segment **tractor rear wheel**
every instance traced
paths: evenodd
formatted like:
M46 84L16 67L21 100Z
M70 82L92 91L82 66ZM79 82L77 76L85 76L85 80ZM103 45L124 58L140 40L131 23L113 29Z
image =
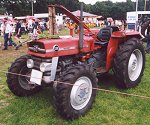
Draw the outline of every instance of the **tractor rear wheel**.
M8 86L12 93L13 93L18 96L29 96L37 92L41 89L41 86L39 86L34 84L30 84L29 80L31 79L27 76L30 76L31 72L31 69L27 68L27 64L26 64L28 57L27 55L24 56L19 57L21 58L16 59L14 63L12 63L12 64L8 71L7 78L7 82Z
M144 48L142 43L139 39L135 38L133 38L119 45L119 47L118 52L117 52L113 62L113 70L116 77L117 82L120 88L125 88L125 89L137 86L140 82L143 75L143 73L145 65L145 55Z
M96 94L96 90L92 88L96 88L97 86L97 80L96 75L92 68L89 67L84 65L78 65L76 66L71 67L66 71L64 72L61 78L60 83L57 83L55 98L56 107L59 114L65 119L72 120L72 119L76 119L81 116L85 114L91 107L95 98Z

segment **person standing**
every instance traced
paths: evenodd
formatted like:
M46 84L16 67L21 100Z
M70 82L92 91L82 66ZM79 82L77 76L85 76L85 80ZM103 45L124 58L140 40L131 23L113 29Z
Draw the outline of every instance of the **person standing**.
M17 21L16 26L15 33L16 31L16 36L19 40L21 37L21 21L17 20L15 21Z
M37 36L40 32L39 24L38 20L35 20L33 24L33 37L37 38Z
M9 42L8 40L9 44L7 45L12 46L13 45L17 50L16 46L18 45L13 41L12 42L12 38L14 31L13 23L11 22L9 23L11 30L10 37L9 38Z
M7 21L6 19L4 22L4 46L3 50L7 50L8 48L8 41L13 45L16 47L17 46L16 43L13 42L11 38L12 34L12 27L11 26Z
M147 33L146 37L145 37L147 41L147 45L145 50L148 54L150 51L150 23L149 21L149 25L147 29Z

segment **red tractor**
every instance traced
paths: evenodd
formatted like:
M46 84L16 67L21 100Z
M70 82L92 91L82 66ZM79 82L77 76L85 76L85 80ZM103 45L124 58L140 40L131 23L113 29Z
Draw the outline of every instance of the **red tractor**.
M55 91L54 98L57 110L62 117L66 119L74 119L78 118L86 113L91 107L96 95L96 90L98 81L97 78L100 74L108 73L110 69L112 69L117 80L117 84L121 87L126 89L137 86L140 82L143 75L145 64L145 54L143 45L141 40L141 36L139 32L134 31L134 32L121 31L116 27L108 27L100 29L90 30L82 21L61 5L50 5L50 7L57 7L78 25L80 26L79 35L72 37L65 38L61 37L57 39L40 39L34 40L28 44L28 54L17 59L12 64L8 71L7 78L8 87L15 95L20 96L28 96L32 95L41 90L42 86L52 85ZM17 74L23 74L21 75L15 75ZM82 18L82 12L81 15Z

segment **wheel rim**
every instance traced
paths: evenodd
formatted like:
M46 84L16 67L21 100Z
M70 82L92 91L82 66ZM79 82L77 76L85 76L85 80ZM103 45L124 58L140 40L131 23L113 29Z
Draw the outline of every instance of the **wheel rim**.
M84 77L81 77L78 79L77 80L73 86L71 92L70 98L72 107L76 110L80 110L84 108L88 103L91 97L92 93L92 84L91 80L87 77L83 76Z
M20 74L22 74L18 76L18 81L21 87L25 89L26 90L30 90L36 87L36 85L30 83L30 77L27 76L31 76L31 69L30 69L25 66L20 70ZM27 75L25 76L20 76L22 75Z
M143 56L140 50L138 49L137 49L133 51L130 57L128 65L128 74L131 81L136 81L140 75L142 70L143 64Z

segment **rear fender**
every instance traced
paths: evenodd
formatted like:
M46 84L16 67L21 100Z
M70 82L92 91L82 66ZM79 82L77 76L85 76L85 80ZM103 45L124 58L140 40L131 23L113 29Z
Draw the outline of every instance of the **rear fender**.
M108 44L107 50L106 65L106 71L110 71L109 70L112 66L112 62L115 55L118 49L118 46L120 42L124 41L124 39L126 35L124 32L125 31L116 31L118 32L113 32Z
M107 48L107 52L106 63L106 71L109 71L110 67L111 69L113 59L118 49L118 45L120 41L120 39L115 37L116 38L111 37Z
M135 34L137 35L134 35L130 36L132 35L127 35L125 39L125 41L126 41L132 38L137 38L142 40L144 37L142 34Z
M110 71L108 70L112 67L112 63L114 56L115 56L118 49L119 44L122 42L124 42L128 40L128 39L135 38L141 39L142 38L141 34L140 34L137 32L114 32L112 35L108 44L107 50L106 65L106 71Z

